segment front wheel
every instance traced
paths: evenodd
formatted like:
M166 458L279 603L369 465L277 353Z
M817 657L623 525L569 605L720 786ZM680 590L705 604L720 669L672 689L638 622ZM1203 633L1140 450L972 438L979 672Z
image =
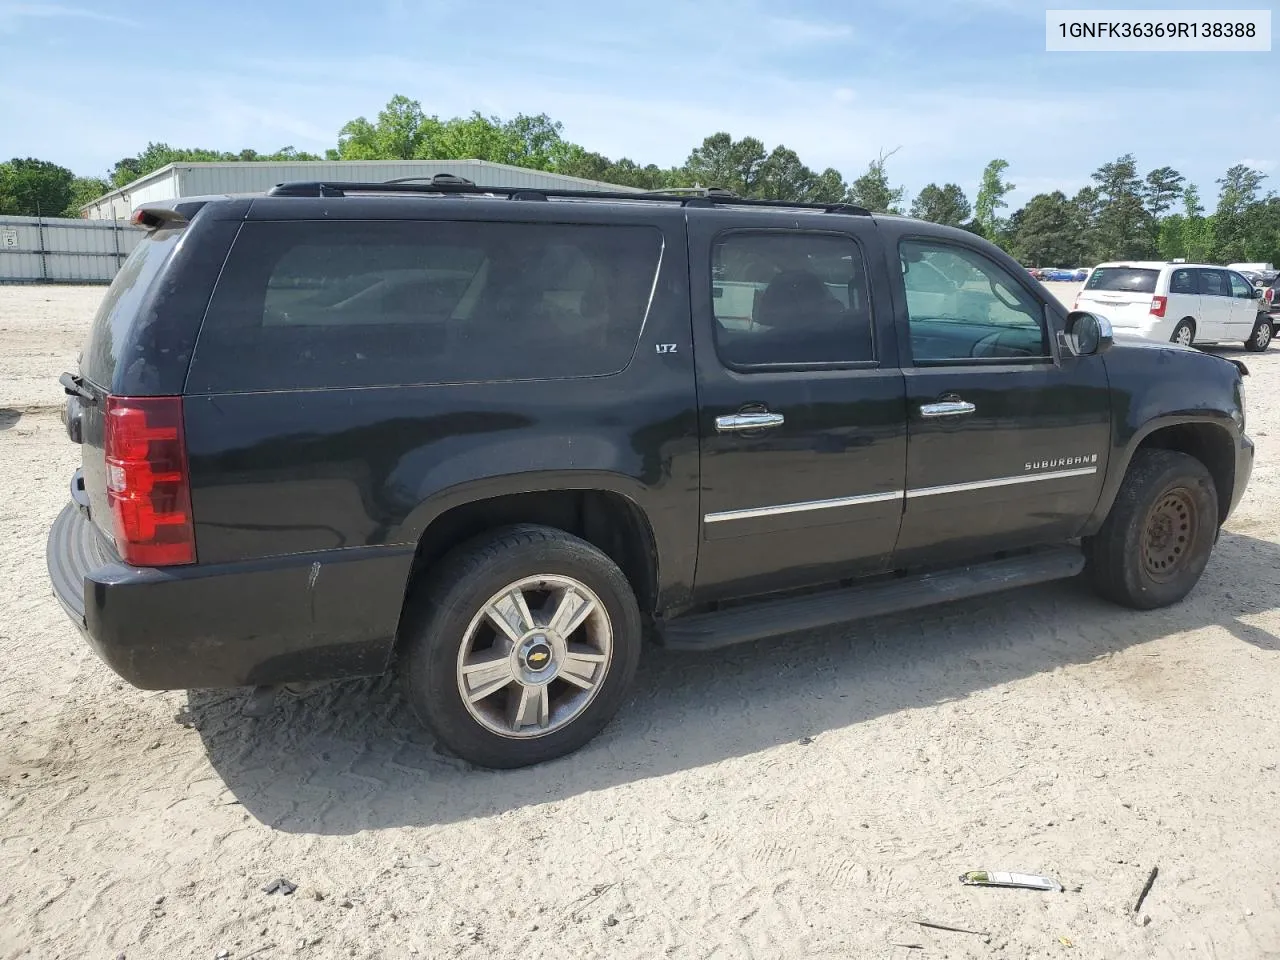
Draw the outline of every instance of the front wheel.
M620 707L638 665L642 623L630 583L612 560L591 544L554 528L526 525L498 531L455 550L435 568L443 572L407 610L406 649L399 669L407 697L419 718L458 756L486 768L516 768L556 758L582 747L606 725Z
M1273 331L1270 321L1264 318L1259 318L1248 340L1244 342L1245 349L1251 352L1263 352L1268 348L1273 336Z
M1136 452L1109 514L1098 533L1086 542L1087 573L1097 591L1108 600L1137 609L1151 609L1177 603L1193 589L1207 565L1218 527L1218 496L1212 477L1204 464L1187 454L1161 449L1147 449Z
M1170 338L1171 342L1186 346L1191 346L1194 340L1195 325L1192 320L1184 319L1177 324Z

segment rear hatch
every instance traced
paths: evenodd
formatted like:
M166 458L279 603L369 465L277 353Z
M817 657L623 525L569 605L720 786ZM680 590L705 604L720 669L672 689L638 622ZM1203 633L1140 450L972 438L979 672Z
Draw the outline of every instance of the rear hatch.
M91 324L89 335L81 355L79 376L65 373L61 380L67 394L64 418L70 438L82 445L82 471L72 482L73 497L103 534L113 538L111 511L107 499L107 470L104 451L104 420L107 397L117 385L122 364L130 357L134 321L138 318L157 278L169 260L183 232L181 226L150 231L129 256L111 284Z
M1137 327L1151 319L1151 310L1160 271L1156 268L1121 266L1108 266L1094 269L1077 297L1076 309L1087 310L1104 316L1117 327Z

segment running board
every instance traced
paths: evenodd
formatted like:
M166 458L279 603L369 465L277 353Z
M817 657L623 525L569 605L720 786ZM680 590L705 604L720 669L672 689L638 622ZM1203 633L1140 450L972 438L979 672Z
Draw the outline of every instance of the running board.
M1086 561L1078 549L1060 548L979 564L784 599L756 602L722 611L694 614L666 622L660 627L665 646L673 649L708 650L790 633L813 630L838 624L1075 576L1083 570Z

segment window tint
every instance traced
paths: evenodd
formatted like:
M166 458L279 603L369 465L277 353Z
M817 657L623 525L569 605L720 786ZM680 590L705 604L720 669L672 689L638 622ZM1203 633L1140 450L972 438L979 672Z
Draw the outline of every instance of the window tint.
M1225 272L1216 270L1198 270L1200 281L1200 294L1214 296L1231 296L1230 289Z
M1154 269L1122 267L1100 267L1093 270L1084 287L1089 290L1101 290L1137 293L1151 293L1155 291L1159 271Z
M913 357L917 364L974 360L1049 358L1043 305L1029 294L1005 269L978 252L961 247L921 241L904 241L899 248L909 318Z
M1173 271L1170 281L1170 294L1198 294L1196 283L1195 271L1187 269L1180 269Z
M1252 291L1253 289L1252 284L1239 275L1233 272L1228 274L1228 277L1233 298L1252 299L1253 295Z
M848 236L816 233L763 231L730 233L715 241L712 254L712 284L715 344L721 360L732 366L874 361L872 319L865 268L858 245Z
M460 222L254 222L244 225L216 289L195 352L188 389L193 392L581 377L612 374L625 367L636 348L661 255L662 234L650 227Z
M106 389L111 389L116 367L130 327L150 287L176 246L182 234L182 229L166 229L152 232L134 248L114 278L92 322L89 337L83 354L81 373L91 381Z

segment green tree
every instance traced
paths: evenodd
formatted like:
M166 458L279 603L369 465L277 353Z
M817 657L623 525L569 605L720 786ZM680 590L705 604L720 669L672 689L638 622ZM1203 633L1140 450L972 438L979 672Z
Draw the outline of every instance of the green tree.
M111 186L105 179L94 177L75 177L72 182L71 189L71 199L64 214L68 217L80 217L80 208L102 196L111 190Z
M1273 264L1280 263L1280 197L1273 194L1263 200L1249 205L1242 214L1245 241L1242 260L1249 262L1269 262Z
M1166 166L1150 170L1144 179L1143 197L1147 211L1152 218L1157 220L1165 215L1183 195L1185 177L1171 167Z
M897 150L886 153L881 152L876 160L871 161L866 172L852 182L848 194L848 202L861 206L875 213L901 213L900 204L905 194L905 189L901 187L894 187L890 184L886 170L886 162Z
M1152 255L1155 244L1152 218L1144 202L1143 182L1137 174L1135 158L1132 154L1126 154L1100 167L1092 174L1101 203L1094 226L1098 257L1103 260L1140 258Z
M972 208L961 187L953 183L949 183L941 187L931 182L923 188L913 202L911 208L911 216L936 223L959 227L972 216Z
M27 216L59 217L65 213L71 202L74 176L70 170L48 161L31 158L15 158L5 163L0 163L0 214Z
M837 203L842 202L846 199L849 189L842 175L833 168L826 168L821 174L817 175L807 198L810 202L829 203Z
M1022 262L1031 265L1066 267L1078 265L1084 261L1085 253L1082 234L1078 231L1079 207L1060 191L1033 196L1021 211L1010 220L1015 230L1011 245L1011 253Z
M1102 201L1098 190L1093 187L1087 186L1080 189L1072 198L1071 202L1073 210L1073 228L1080 239L1083 262L1092 265L1106 258L1100 251L1096 228L1102 205Z
M1249 240L1246 213L1250 207L1258 202L1258 193L1265 175L1242 164L1237 164L1228 169L1224 177L1215 181L1220 187L1218 203L1213 219L1213 257L1221 262L1235 262L1244 259L1246 246Z
M392 97L373 122L362 116L348 122L340 129L336 154L337 159L345 160L412 159L418 156L425 142L439 131L440 122L436 117L426 117L419 102L399 94Z
M998 211L1008 205L1003 197L1016 189L1016 185L1004 181L1004 173L1010 165L1006 160L997 158L990 161L984 169L980 186L975 202L974 219L988 238L995 238L999 230Z
M736 141L727 132L719 132L705 139L701 145L693 150L687 159L683 169L684 175L695 184L707 187L721 187L741 196L754 196L768 156L762 142L752 136Z

